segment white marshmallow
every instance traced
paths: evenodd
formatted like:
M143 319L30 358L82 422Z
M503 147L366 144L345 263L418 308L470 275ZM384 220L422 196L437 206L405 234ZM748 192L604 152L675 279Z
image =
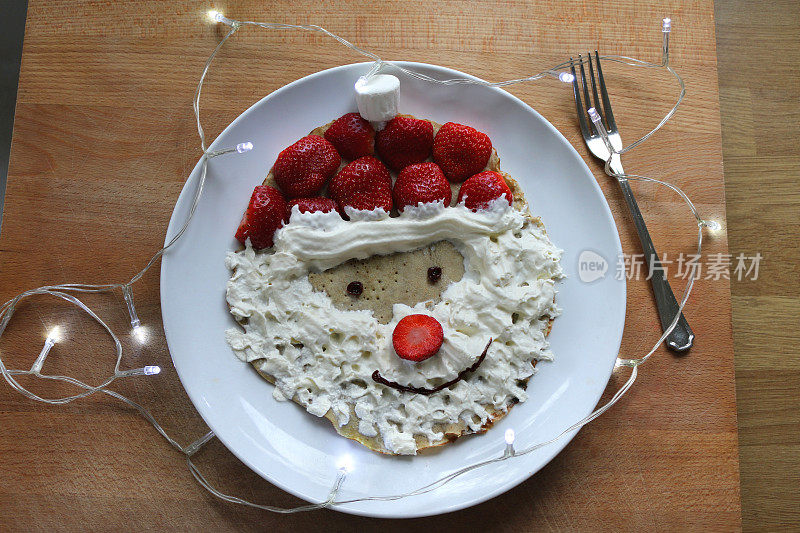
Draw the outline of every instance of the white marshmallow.
M392 75L378 74L367 78L359 78L355 85L356 99L360 115L365 119L371 122L378 130L382 129L386 122L395 117L397 113L399 94L399 79Z

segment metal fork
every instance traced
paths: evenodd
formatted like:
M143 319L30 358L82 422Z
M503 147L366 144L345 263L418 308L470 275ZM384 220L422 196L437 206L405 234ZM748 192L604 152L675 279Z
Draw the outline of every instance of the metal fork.
M660 261L630 186L627 179L618 179L624 197L628 205L641 243L649 270L652 274L651 283L663 331L667 329L674 319L679 306L665 275ZM575 68L575 62L571 58L571 69L576 109L582 134L591 153L604 162L608 160L610 152L600 135L593 131L587 120L588 109L591 105L582 56L579 56L579 66L585 104L584 108ZM615 150L622 150L622 141L612 111L600 64L599 54L595 50L595 60L602 101L598 98L598 93L591 53L587 54L594 106L608 131L610 141ZM687 350L693 345L694 335L682 313L675 328L666 339L667 347L679 353ZM615 173L624 174L619 153L611 157L610 167Z

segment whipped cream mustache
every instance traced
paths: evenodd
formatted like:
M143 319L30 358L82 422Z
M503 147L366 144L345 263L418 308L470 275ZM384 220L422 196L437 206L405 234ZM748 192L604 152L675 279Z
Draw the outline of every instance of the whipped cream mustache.
M407 208L399 217L390 218L384 211L349 212L351 221L345 221L335 213L300 213L295 209L288 224L276 232L273 252L256 252L250 247L229 254L225 262L233 272L226 295L233 315L246 323L225 333L236 355L276 378L273 396L280 401L294 399L317 417L332 411L339 426L357 417L360 434L382 438L386 448L397 454L416 454L415 435L425 436L431 443L443 439L442 427L463 422L473 431L479 430L494 410L506 410L512 398L523 402L528 397L520 383L534 374L533 361L552 358L545 335L549 319L560 313L554 303L555 282L563 275L559 264L561 253L544 234L544 229L500 197L485 211L473 212L462 206L446 207L439 203ZM413 250L440 240L450 240L464 256L465 273L462 279L449 285L438 302L420 302L413 307L395 303L393 320L381 325L370 311L343 311L336 308L325 293L313 291L307 273L331 268L350 259ZM413 313L430 314L442 324L445 340L438 355L417 364L402 360L393 352L392 331L399 320ZM399 391L374 382L370 376L377 369L386 379L422 388L455 377L481 354L489 338L495 339L484 362L469 379L428 397Z
M489 210L473 212L461 206L446 209L441 202L424 204L406 209L401 216L392 218L382 209L371 211L358 211L346 206L350 221L344 221L336 212L301 214L296 207L290 223L277 231L274 238L276 251L284 251L293 255L312 269L320 271L334 267L350 259L364 259L374 255L410 251L441 240L461 242L503 232L522 224L513 215L507 202L504 198L493 203Z

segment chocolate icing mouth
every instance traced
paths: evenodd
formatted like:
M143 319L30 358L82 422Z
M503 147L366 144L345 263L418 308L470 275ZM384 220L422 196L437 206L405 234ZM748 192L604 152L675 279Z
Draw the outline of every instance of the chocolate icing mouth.
M410 392L418 394L429 395L433 394L451 386L460 381L468 374L476 371L484 360L493 341L491 337L482 353L473 365L463 370L453 379L434 388L423 388L400 384L389 380L381 376L379 371L375 370L372 375L372 379L376 382L403 392Z

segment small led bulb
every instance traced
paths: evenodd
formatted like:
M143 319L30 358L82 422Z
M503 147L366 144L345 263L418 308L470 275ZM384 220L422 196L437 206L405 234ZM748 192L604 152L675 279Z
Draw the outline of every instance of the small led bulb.
M348 473L352 471L353 467L353 459L351 455L345 454L340 457L337 461L337 468L344 473Z
M706 227L708 229L713 232L718 231L722 228L721 224L719 222L712 220L703 220L702 225Z
M571 83L573 82L575 78L574 77L571 73L567 72L562 72L558 75L558 79L562 82L567 83Z
M253 148L253 143L248 141L247 142L243 142L236 145L236 151L239 153L244 153L252 150Z
M161 371L161 367L154 365L150 365L140 368L132 369L121 371L116 374L116 377L125 377L145 375L158 375Z
M511 457L517 454L513 446L515 439L515 433L513 429L510 428L505 431L504 438L506 446L503 456L506 457Z
M129 313L131 326L134 333L141 328L141 322L136 312L134 303L133 298L132 289L130 285L124 285L122 288L124 299Z
M38 375L51 349L60 339L60 326L55 326L50 331L47 336L43 347L39 355L33 364L30 371L31 372Z
M147 341L148 335L148 329L140 324L135 326L132 330L132 335L138 342L143 344Z
M215 10L211 10L206 13L209 19L214 22L220 23L224 23L228 25L233 25L233 21L224 16L223 14Z
M47 337L47 341L52 343L56 343L60 341L62 337L61 334L61 330L60 326L54 326L48 333Z
M614 154L616 152L611 143L608 132L602 122L600 115L594 107L590 107L588 111L589 116L594 126L604 143L610 154Z
M669 60L669 37L671 29L671 19L667 17L662 20L662 33L663 37L662 48L662 65L667 67Z

